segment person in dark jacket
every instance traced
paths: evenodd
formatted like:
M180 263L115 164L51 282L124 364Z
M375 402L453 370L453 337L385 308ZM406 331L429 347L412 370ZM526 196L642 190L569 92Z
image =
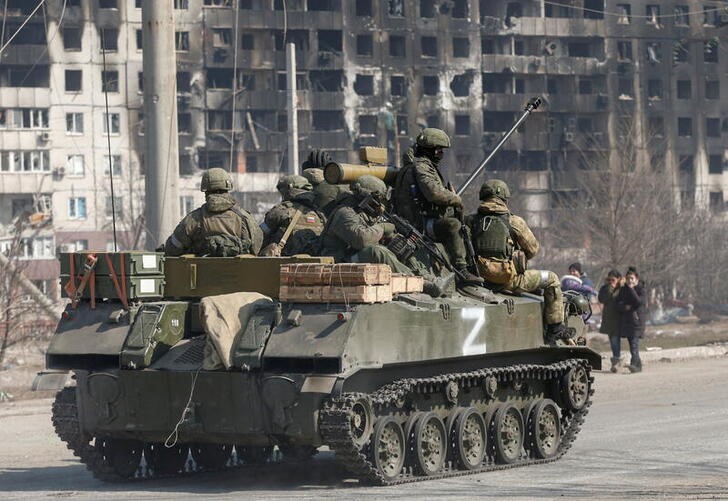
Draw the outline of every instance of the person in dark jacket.
M602 306L602 317L599 332L609 335L610 345L612 349L611 368L611 372L615 373L619 370L620 362L620 340L618 326L619 314L616 307L616 299L623 281L621 273L617 269L613 269L608 272L604 285L599 289L598 295L598 299Z
M639 354L639 339L644 335L646 316L646 290L639 282L639 276L635 267L629 267L625 279L625 285L621 287L616 297L615 302L618 313L618 329L620 337L627 337L630 346L631 360L628 369L633 373L642 371L642 366Z

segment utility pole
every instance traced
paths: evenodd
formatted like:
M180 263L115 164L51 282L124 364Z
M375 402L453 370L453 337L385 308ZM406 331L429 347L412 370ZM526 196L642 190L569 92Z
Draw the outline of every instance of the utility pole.
M296 66L295 53L295 43L287 43L286 48L287 93L287 117L288 139L288 170L290 174L299 174L298 135L297 110Z
M145 155L144 162L146 174L145 192L146 248L153 249L161 245L174 229L179 218L178 210L179 198L178 191L179 175L175 42L174 12L172 0L142 2L143 43L144 112L145 126Z

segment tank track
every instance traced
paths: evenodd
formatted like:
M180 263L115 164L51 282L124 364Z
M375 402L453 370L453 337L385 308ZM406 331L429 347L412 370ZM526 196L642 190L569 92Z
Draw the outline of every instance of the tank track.
M549 365L517 365L499 368L492 368L464 373L453 373L418 379L403 379L386 385L370 395L351 393L327 400L319 416L319 427L325 443L335 452L337 458L347 470L361 481L378 485L394 485L433 479L441 479L510 468L552 462L563 456L573 444L591 404L593 378L590 374L591 368L585 360L571 359ZM496 464L489 444L485 459L480 467L470 470L458 470L448 461L440 472L427 476L417 476L408 468L403 468L399 476L389 479L381 474L365 453L367 447L357 448L351 429L352 407L357 400L368 395L377 416L407 412L403 407L408 395L441 393L449 383L454 382L463 388L480 386L488 376L495 377L499 384L520 381L536 380L557 382L568 370L580 366L586 370L589 381L588 400L579 411L570 411L560 406L561 412L562 438L555 456L547 459L537 459L524 454L515 462L510 464Z

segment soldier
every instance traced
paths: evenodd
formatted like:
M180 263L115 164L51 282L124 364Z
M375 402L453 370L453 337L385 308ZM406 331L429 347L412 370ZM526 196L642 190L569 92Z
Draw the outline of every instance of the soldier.
M265 235L263 249L260 255L269 256L288 256L298 254L315 254L318 248L318 240L325 223L325 217L315 204L315 195L312 191L312 187L308 180L301 176L292 175L282 177L278 182L277 187L284 200L267 212L264 221L261 227Z
M506 183L500 180L494 179L486 182L481 186L480 195L481 203L477 213L468 218L473 237L473 242L481 275L486 281L497 286L502 290L517 292L531 292L543 288L544 302L544 315L547 326L547 338L552 341L558 339L570 340L575 333L574 329L564 327L564 308L559 279L555 273L547 270L526 270L525 261L533 258L539 249L539 243L523 218L510 213L507 202L510 197L510 191Z
M351 184L351 194L345 195L336 207L321 236L322 247L320 255L333 256L336 262L364 262L388 264L394 273L412 274L412 270L404 264L387 247L379 244L395 234L394 224L387 222L377 222L378 214L371 214L361 207L362 201L371 196L381 203L386 203L387 187L383 181L373 176L366 175L359 178Z
M345 185L333 185L325 181L323 169L318 168L307 168L301 174L310 182L313 187L313 191L315 195L314 200L317 207L327 216L332 212L342 192L346 192Z
M468 283L482 284L482 280L468 271L467 262L466 247L460 232L462 223L455 216L456 212L462 212L462 199L446 186L438 167L443 155L443 150L451 146L450 139L444 131L434 128L426 128L417 136L413 155L403 155L404 165L397 177L393 193L393 199L396 212L425 234L443 244L453 265L466 279Z
M206 203L183 218L163 247L167 255L174 256L190 253L200 256L205 255L222 257L248 253L255 254L259 252L263 238L262 232L250 213L238 206L236 201L229 193L232 188L232 180L228 172L220 168L211 168L203 173L201 183L201 191L205 192Z

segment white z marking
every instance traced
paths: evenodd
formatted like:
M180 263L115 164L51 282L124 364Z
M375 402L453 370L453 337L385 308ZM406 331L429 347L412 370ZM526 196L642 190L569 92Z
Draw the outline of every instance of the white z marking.
M474 319L476 321L471 330L466 338L462 349L463 355L473 355L486 353L486 343L474 344L480 333L481 329L485 323L485 310L481 308L465 308L461 310L463 319Z

